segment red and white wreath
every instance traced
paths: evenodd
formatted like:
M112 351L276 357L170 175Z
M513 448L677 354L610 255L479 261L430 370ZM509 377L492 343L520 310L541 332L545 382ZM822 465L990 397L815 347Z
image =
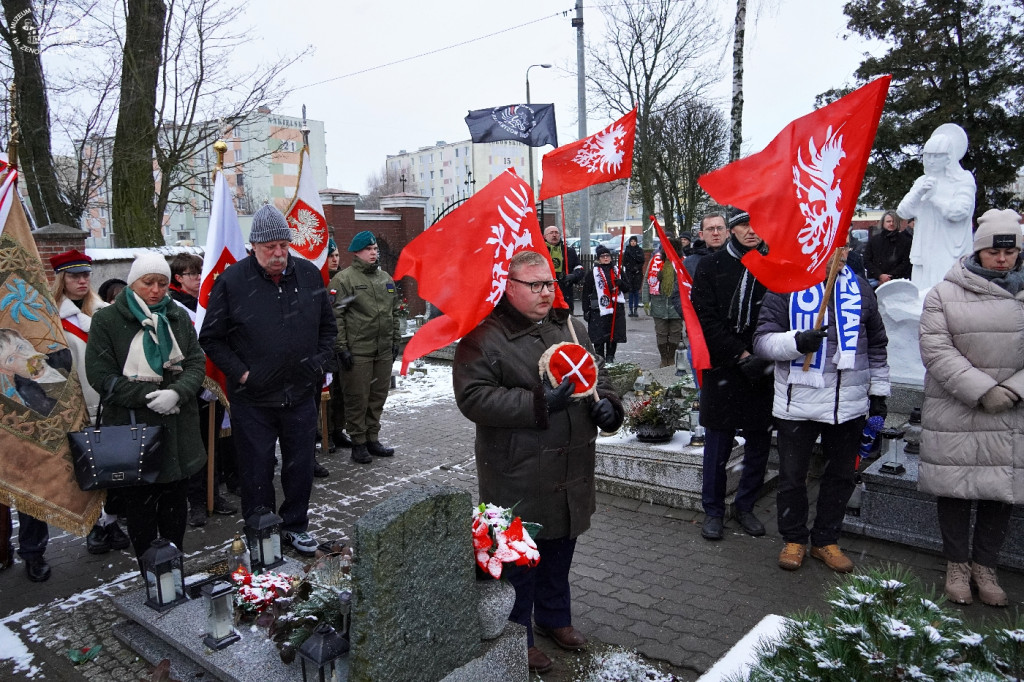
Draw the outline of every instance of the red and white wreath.
M568 379L575 384L574 398L580 398L595 395L598 375L597 367L593 357L584 346L573 343L563 342L551 346L541 357L539 363L540 376L549 380L552 386L558 386L563 380Z

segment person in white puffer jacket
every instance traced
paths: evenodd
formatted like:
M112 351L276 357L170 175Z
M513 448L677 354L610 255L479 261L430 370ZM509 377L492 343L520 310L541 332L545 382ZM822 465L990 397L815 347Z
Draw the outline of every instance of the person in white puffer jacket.
M780 567L790 571L801 567L809 539L812 557L820 559L835 572L851 572L854 564L839 548L838 541L847 503L854 489L859 438L868 416L885 416L890 389L886 334L873 291L866 280L845 264L829 295L827 328L813 330L814 321L824 293L824 283L792 294L769 293L764 299L753 341L755 355L775 361L773 414L778 431L779 481L777 491L778 529L786 543L777 560ZM821 480L813 526L807 527L809 506L806 483L812 448L820 435L826 465ZM812 353L812 362L807 372L802 367L806 353Z
M1009 524L1013 505L1024 502L1024 384L1024 276L1020 258L1022 238L1020 216L1012 210L990 209L979 218L971 255L965 256L928 292L920 322L920 352L926 369L919 490L937 496L938 519L947 563L945 594L954 602L965 604L972 602L971 582L976 583L982 603L1005 607L1008 597L996 580L995 567ZM976 505L972 548L970 543L972 507Z

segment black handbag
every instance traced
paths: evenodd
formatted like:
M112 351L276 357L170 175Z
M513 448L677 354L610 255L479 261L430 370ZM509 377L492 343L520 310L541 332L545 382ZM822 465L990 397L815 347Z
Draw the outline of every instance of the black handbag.
M163 427L137 423L134 409L130 411L130 424L120 425L102 425L103 398L97 408L96 426L90 426L68 434L75 475L80 488L85 491L133 486L154 483L159 476L161 465L161 447ZM112 387L104 398L109 398L112 393Z

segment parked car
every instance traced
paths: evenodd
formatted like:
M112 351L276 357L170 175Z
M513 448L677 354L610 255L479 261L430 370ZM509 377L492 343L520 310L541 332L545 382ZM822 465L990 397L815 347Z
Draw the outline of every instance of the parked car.
M566 240L566 244L576 250L578 254L581 254L580 247L580 238L570 238ZM589 241L590 243L590 253L592 254L596 248L601 242L592 236Z
M869 237L869 230L865 229L854 229L850 231L850 246L852 250L858 253L863 253Z

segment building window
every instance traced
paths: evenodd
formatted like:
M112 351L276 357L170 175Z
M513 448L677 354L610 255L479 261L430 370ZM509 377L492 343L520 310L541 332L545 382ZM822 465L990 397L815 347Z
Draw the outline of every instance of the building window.
M443 174L444 172L442 168L439 172L439 177L442 178L445 176Z
M236 187L240 190L244 190L244 173L236 173Z
M459 156L459 149L457 148L455 148L455 158L458 158Z

